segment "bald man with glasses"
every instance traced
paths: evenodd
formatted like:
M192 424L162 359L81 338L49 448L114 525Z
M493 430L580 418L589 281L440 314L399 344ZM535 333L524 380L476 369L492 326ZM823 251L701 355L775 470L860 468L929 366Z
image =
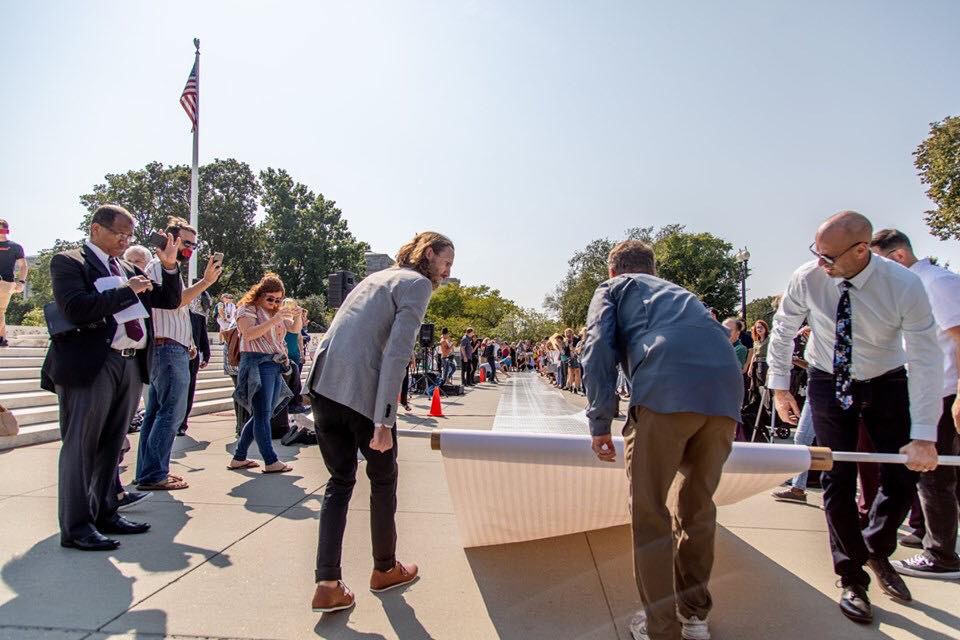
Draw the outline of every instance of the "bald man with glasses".
M936 437L941 408L942 368L933 315L921 279L896 263L871 253L872 226L866 216L847 210L828 218L819 228L810 251L817 257L794 271L775 317L768 354L768 388L774 389L777 412L783 420L795 425L801 412L789 389L794 334L806 318L813 331L805 352L809 375L808 396L814 418L814 429L819 443L834 450L856 450L859 420L865 424L878 453L906 453L907 465L889 464L880 465L881 487L871 509L868 524L861 532L855 499L857 474L855 463L839 463L823 475L824 503L835 570L843 587L839 606L846 617L863 624L872 621L872 609L867 593L870 578L863 568L866 563L877 577L880 588L892 598L908 602L912 595L888 559L897 546L897 529L912 505L918 473L933 470L937 466Z

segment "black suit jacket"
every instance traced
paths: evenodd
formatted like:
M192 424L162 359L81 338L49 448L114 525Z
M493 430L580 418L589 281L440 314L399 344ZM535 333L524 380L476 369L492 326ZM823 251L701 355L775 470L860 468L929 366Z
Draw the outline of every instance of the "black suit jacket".
M99 257L86 244L80 248L59 253L51 258L50 269L54 298L63 315L74 324L83 328L52 339L41 371L41 387L54 393L55 385L74 386L90 386L107 357L117 328L114 314L136 303L138 297L129 286L102 292L97 291L94 284L98 278L111 275ZM179 306L182 292L182 281L179 273L170 274L163 270L162 283L138 296L151 316L154 308L174 309ZM147 347L137 354L142 381L148 384L153 348L153 322L149 317L144 319L147 333ZM144 275L142 271L121 259L120 264L127 276Z

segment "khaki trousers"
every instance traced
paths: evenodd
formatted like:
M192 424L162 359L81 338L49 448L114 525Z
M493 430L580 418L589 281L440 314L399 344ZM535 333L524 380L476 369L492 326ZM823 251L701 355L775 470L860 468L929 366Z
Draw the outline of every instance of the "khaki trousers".
M15 283L2 280L0 280L0 337L4 337L6 334L6 326L5 315L15 287Z
M712 605L708 584L713 564L716 515L713 495L719 482L723 466L731 450L736 424L731 418L688 413L660 414L639 405L631 409L624 430L626 467L630 485L634 568L636 581L647 617L648 634L654 640L681 640L681 627L676 615L706 619ZM666 504L668 493L679 471L679 489L676 513L672 515Z

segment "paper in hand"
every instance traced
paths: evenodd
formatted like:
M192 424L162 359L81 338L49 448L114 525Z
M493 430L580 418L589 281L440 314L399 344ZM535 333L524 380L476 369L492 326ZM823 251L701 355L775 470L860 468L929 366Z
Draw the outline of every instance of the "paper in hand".
M120 324L130 321L149 317L149 313L143 305L138 299L136 303L118 312L113 316L116 322ZM126 283L126 280L118 276L105 276L96 280L94 284L98 292L102 292L115 289Z

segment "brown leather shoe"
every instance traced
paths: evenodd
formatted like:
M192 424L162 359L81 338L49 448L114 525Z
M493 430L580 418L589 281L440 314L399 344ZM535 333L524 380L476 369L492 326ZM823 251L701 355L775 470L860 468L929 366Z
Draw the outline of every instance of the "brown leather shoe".
M370 582L370 590L375 593L383 592L415 581L418 577L418 567L414 564L405 565L395 560L395 566L388 571L373 570Z
M313 612L327 613L352 608L355 603L355 595L346 587L342 581L338 581L336 586L331 587L318 584L312 600L312 608Z

